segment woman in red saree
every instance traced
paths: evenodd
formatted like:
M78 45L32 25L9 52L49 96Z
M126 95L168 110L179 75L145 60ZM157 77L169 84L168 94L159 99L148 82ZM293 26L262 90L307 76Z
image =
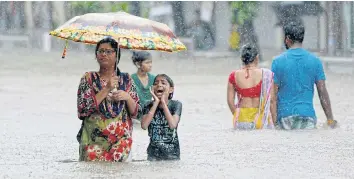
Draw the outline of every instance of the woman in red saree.
M80 82L77 95L77 101L78 115L79 119L83 120L82 126L77 137L80 144L79 150L80 156L80 161L110 161L119 162L126 161L130 153L132 145L132 132L133 128L132 121L132 117L136 117L139 106L138 103L139 99L137 95L135 86L129 74L125 73L121 73L117 66L117 75L114 68L118 65L115 60L120 56L118 44L113 38L106 38L98 42L95 53L100 67L99 72L86 72Z
M245 45L242 49L242 60L244 64L243 68L232 72L229 76L227 95L227 100L230 110L233 115L233 127L236 129L255 129L274 128L274 123L272 119L276 119L275 101L273 87L273 73L269 69L259 68L258 65L258 51L253 45ZM235 104L236 96L238 102Z

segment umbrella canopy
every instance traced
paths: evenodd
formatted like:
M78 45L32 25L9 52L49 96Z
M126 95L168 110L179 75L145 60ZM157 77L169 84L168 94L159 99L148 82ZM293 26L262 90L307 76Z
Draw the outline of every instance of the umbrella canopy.
M175 36L170 28L165 24L154 21L136 16L123 12L116 12L112 13L90 13L74 17L53 31L50 32L50 35L64 39L89 44L96 44L106 36L110 36L116 40L119 44L120 48L128 49L149 50L154 50L170 52L186 50L186 46Z

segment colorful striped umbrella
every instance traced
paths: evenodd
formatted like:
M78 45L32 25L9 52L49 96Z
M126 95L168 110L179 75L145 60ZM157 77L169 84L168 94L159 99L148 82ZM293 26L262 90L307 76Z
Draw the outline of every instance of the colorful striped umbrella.
M186 50L186 46L175 36L170 28L165 24L154 21L136 16L123 12L115 12L113 13L90 13L74 17L53 31L50 32L50 35L64 39L89 44L96 44L106 36L110 36L119 42L119 47L126 49L149 50L153 50L171 52ZM67 40L63 55L64 59L68 42Z

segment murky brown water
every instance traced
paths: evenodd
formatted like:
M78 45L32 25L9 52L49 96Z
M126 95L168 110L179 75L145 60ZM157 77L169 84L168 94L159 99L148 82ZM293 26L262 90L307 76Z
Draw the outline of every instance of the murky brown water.
M92 163L76 162L78 158L78 144L75 137L81 123L76 116L76 92L81 75L87 70L96 70L98 66L92 56L86 56L69 51L67 59L61 60L61 53L39 54L0 54L0 132L0 178L164 178L350 178L354 178L354 137L353 123L354 117L353 98L354 79L347 75L328 74L328 86L335 114L341 125L340 129L330 130L322 126L325 120L317 95L314 100L319 121L319 129L311 131L232 131L231 126L231 116L226 103L226 83L229 72L238 67L238 60L223 59L213 60L206 59L192 60L154 60L153 73L168 73L176 83L175 99L183 101L183 112L178 131L181 145L181 160L176 162L145 162L148 142L147 132L140 129L138 125L134 129L133 159L138 161L127 163ZM135 69L129 58L123 56L120 66L122 70L132 73Z

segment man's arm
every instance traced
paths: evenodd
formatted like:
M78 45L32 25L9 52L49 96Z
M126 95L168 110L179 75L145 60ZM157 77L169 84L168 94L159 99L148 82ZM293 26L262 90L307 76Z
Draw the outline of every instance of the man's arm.
M333 120L333 116L332 112L331 105L328 92L326 87L325 82L326 79L322 63L318 58L317 71L315 77L315 81L318 93L319 98L321 103L321 105L327 118L327 124L332 128L336 126L337 122L338 121Z
M316 86L317 88L318 94L321 104L322 107L327 118L327 121L332 120L333 120L333 116L332 112L331 105L328 92L325 84L325 80L320 80L316 82Z

